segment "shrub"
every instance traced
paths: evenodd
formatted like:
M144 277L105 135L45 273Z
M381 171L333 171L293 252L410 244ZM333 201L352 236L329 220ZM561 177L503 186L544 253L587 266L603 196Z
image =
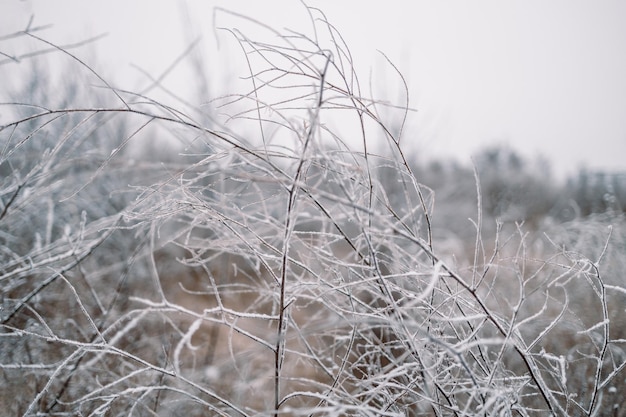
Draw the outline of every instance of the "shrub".
M252 40L237 30L228 31L250 59L250 91L224 98L234 123L256 126L248 135L204 126L200 109L177 110L143 96L116 91L113 103L83 107L32 107L1 128L0 224L2 305L1 407L16 415L452 415L583 415L619 413L617 393L625 388L620 314L626 292L619 279L624 264L622 217L547 225L543 236L516 222L496 223L493 236L484 236L480 194L476 199L475 239L459 238L472 260L450 263L438 247L446 233L433 230L434 193L422 184L402 151L401 128L387 126L378 114L384 103L364 98L348 47L320 10L309 8L313 34L270 32L273 41ZM168 135L188 139L177 156L158 163L149 155L137 159L130 143Z

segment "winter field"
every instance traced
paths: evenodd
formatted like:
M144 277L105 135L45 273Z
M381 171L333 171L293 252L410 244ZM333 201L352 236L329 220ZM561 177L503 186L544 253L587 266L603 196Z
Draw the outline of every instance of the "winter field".
M353 67L349 46L319 10L309 9L313 30L307 33L268 31L271 41L250 38L235 27L220 30L232 49L247 59L248 71L229 95L199 99L206 105L195 105L162 88L157 77L145 91L118 90L81 58L81 48L60 48L41 38L35 26L18 33L0 33L0 66L18 66L29 82L0 101L0 410L14 416L625 416L626 348L626 176L583 171L563 184L551 179L547 161L528 161L509 148L487 149L465 165L443 161L423 162L410 147L410 103L376 99ZM65 56L68 68L62 86L46 72L45 59L51 55ZM11 55L2 45L25 41L39 45L39 53ZM401 91L404 78L388 61ZM194 61L184 56L176 64L195 68Z

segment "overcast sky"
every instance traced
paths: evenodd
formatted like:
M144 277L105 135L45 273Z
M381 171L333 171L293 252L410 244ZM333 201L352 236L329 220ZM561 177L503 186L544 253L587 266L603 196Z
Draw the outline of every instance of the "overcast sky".
M427 155L447 155L468 164L472 154L486 145L507 144L526 155L544 154L552 163L554 173L562 177L584 166L591 169L626 170L626 0L494 0L398 1L309 0L308 4L322 9L346 39L364 76L373 68L382 80L378 50L383 51L403 73L409 83L411 104L418 112L412 127L415 133L405 139ZM212 1L111 0L104 2L77 0L1 0L0 5L0 35L23 28L31 14L35 14L35 24L55 24L40 35L53 42L63 44L106 32L108 36L91 45L92 52L78 55L99 61L95 68L129 89L141 76L132 63L158 76L196 34L204 36L203 47L210 52L215 45L212 7L219 6L252 16L277 28L309 30L308 17L301 3L295 0L263 1L254 0ZM189 87L188 79L171 81ZM221 51L221 58L240 51Z

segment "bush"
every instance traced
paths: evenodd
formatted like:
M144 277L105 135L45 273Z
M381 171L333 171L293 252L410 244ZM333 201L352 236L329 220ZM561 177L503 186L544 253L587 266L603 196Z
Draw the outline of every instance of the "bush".
M51 107L10 105L17 116L1 128L0 241L2 300L1 406L12 415L373 415L620 415L618 392L625 390L621 310L626 292L619 278L624 265L624 218L577 219L566 225L546 221L542 235L514 222L495 224L493 236L484 236L480 198L476 198L475 238L457 237L469 259L449 263L450 253L438 249L456 235L445 230L447 218L433 223L434 193L422 184L403 152L397 126L387 126L378 115L385 103L364 97L349 51L336 30L317 9L309 8L314 35L273 32L272 42L252 40L235 30L229 32L250 58L252 90L223 99L234 123L256 128L246 134L221 131L196 121L209 119L198 109L177 109L131 93L114 92L115 101L104 105ZM156 155L138 156L139 144L156 136L183 138L179 154L155 162ZM453 209L445 207L446 216L456 216Z

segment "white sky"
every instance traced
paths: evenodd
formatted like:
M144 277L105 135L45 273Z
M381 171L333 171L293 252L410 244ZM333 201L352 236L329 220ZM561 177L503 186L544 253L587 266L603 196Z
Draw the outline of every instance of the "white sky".
M398 1L309 0L307 4L321 8L343 35L355 56L357 68L366 79L372 67L380 80L391 80L380 70L378 49L384 52L401 70L409 83L412 107L419 111L412 126L415 134L404 138L425 155L447 155L469 164L471 154L489 144L506 143L528 156L543 154L553 163L553 172L560 176L573 173L582 165L592 169L626 170L626 0L494 0ZM204 35L203 48L220 60L237 57L238 50L215 52L212 7L221 6L248 15L278 28L289 27L300 31L309 30L308 17L302 5L297 0L214 0L144 0L99 2L82 0L0 0L0 35L23 28L31 14L35 14L35 24L53 23L55 27L39 34L52 42L60 44L82 40L87 36L108 32L108 36L89 47L96 51L73 51L90 62L105 76L131 89L141 75L129 65L135 64L155 75L160 74L183 50L191 33ZM226 72L218 77L241 75L221 62L217 65ZM171 84L191 88L189 81L181 78L168 80ZM183 10L188 10L191 21L185 21ZM181 30L181 21L190 31Z

